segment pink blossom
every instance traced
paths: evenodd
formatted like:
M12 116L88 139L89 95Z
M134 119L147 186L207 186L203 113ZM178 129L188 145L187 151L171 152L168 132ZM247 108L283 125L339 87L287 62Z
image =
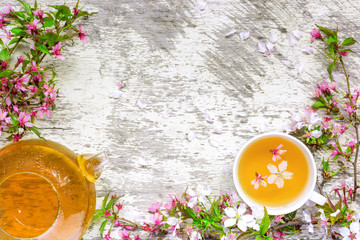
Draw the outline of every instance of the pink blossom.
M111 215L111 214L110 210L104 210L106 211L102 214L106 217L112 216Z
M342 152L338 150L340 149L338 149L336 144L331 145L335 148L334 149L331 155L331 159L332 159L339 154L342 154Z
M5 27L3 30L5 34L1 34L0 37L1 38L5 38L4 43L6 46L7 46L11 39L11 32L6 30Z
M32 92L30 93L35 93L39 90L35 87L28 87L28 89Z
M51 95L50 96L50 97L52 101L55 100L55 99L57 95L54 90L53 87L52 83L51 85L44 84L43 87L44 87L46 91L44 92L45 96Z
M272 160L275 161L280 160L281 158L280 154L281 155L282 155L286 153L288 151L284 150L280 150L283 146L281 143L277 148L271 151L273 156L272 155Z
M121 210L123 207L123 205L119 202L116 206L118 210Z
M121 223L117 220L116 220L113 222L114 226L121 226L124 224Z
M19 110L17 105L14 105L13 108L14 111L18 113L19 113Z
M332 103L334 107L337 107L337 101L335 100L334 99Z
M13 7L8 3L8 7L4 7L2 10L2 11L4 14L5 15L9 14L9 13L14 11Z
M46 104L47 103L43 103L43 105L42 106L38 108L34 108L34 110L39 111L40 111L39 115L38 116L39 119L43 119L45 113L48 117L49 118L51 118L50 110L49 109Z
M10 97L7 97L6 100L6 105L9 106L11 105L11 101Z
M319 31L315 28L314 28L312 32L310 34L312 37L311 42L312 42L316 39L320 38L324 38L323 37Z
M134 238L134 240L143 240L137 235L135 235Z
M125 230L120 230L118 233L121 238L122 236L122 239L130 239L129 233L124 229Z
M108 232L104 237L104 239L108 240L112 239L110 235L110 232Z
M352 152L354 151L355 144L355 140L352 140L354 141L350 141L349 143L345 144L350 147Z
M315 88L315 92L314 97L318 97L317 98L321 96L321 90L319 88Z
M53 50L53 54L58 58L62 60L65 60L65 57L61 55L60 50L61 52L61 42L59 42L54 46L52 48Z
M88 32L86 31L82 31L82 26L80 25L79 24L78 29L79 31L78 36L81 41L85 44L88 42L87 37L86 39L85 34Z
M2 110L4 109L0 109L0 121L4 121L5 120L8 113L8 112Z
M15 67L16 67L23 62L24 62L25 58L22 56L20 56L20 58L19 56L16 64Z
M18 117L19 124L23 127L31 127L34 125L30 122L29 122L31 119L30 114L28 114L24 112L20 112L19 115L19 119Z
M344 51L346 52L339 52L339 54L345 57L346 56L350 53L348 52Z
M79 14L80 11L76 8L73 8L74 15L74 19L76 19L78 14Z
M39 22L39 21L38 19L34 19L32 23L30 24L26 24L23 26L25 26L29 29L26 31L30 34L35 32L36 30L36 26Z
M163 215L157 212L153 215L155 216L151 218L150 219L154 225L155 228L156 226L164 224L165 222L162 221L163 217Z
M266 176L261 176L261 174L258 174L256 171L255 176L256 174L256 179L255 179L252 181L251 182L252 185L254 185L254 189L258 189L260 184L265 187L267 186L267 184L265 180L264 179L268 177Z
M157 202L153 204L152 205L149 209L148 207L148 211L153 213L158 212L160 208L162 203L161 202Z
M33 44L29 46L29 48L36 51L35 44L34 46Z
M34 15L35 15L39 18L42 23L43 21L43 17L44 11L42 10L40 11L32 11Z
M15 85L15 89L17 89L19 91L26 91L26 89L22 84L22 83L30 81L29 80L29 78L25 76L26 77L22 77L17 80Z
M352 106L348 103L346 103L346 107L343 109L347 110L347 111L349 114L350 116L355 110L355 108L354 107L350 107Z

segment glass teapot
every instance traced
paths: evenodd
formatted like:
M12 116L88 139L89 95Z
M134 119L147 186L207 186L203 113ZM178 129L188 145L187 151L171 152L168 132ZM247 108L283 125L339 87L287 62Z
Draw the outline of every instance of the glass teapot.
M0 240L24 239L53 240L78 240L83 236L90 224L94 213L96 198L94 185L108 159L105 153L94 155L87 154L77 155L69 149L62 145L48 140L30 139L9 144L0 150Z

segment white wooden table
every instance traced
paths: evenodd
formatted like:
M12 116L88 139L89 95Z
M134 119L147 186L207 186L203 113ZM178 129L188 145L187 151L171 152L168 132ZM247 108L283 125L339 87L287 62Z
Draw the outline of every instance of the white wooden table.
M243 143L263 130L264 123L268 123L267 130L282 131L290 117L311 103L311 97L316 83L322 80L320 73L329 64L318 44L312 44L316 49L315 55L307 55L300 50L310 44L310 31L318 24L336 28L341 32L359 39L359 5L357 1L339 0L314 1L308 0L269 1L207 0L203 10L196 10L197 0L81 0L80 5L85 10L99 13L80 23L87 32L88 44L84 45L79 41L64 46L62 52L67 60L63 61L47 58L47 63L57 70L57 85L64 94L52 118L36 122L44 137L62 143L78 153L93 153L105 148L112 161L96 184L99 203L109 191L115 194L124 194L124 217L131 218L139 212L145 212L155 201L166 201L169 193L182 193L187 186L193 186L199 183L210 186L217 195L221 190L234 191L231 170L235 155ZM257 49L257 41L265 41L272 30L277 36L274 52L266 58ZM354 54L351 58L350 74L355 82L360 72L359 55ZM304 33L295 46L289 46L288 38L295 29ZM97 225L93 225L83 239L87 240L100 239ZM204 113L210 114L213 121L222 123L222 134L215 134L213 124L206 120ZM119 99L108 97L117 87L117 81L126 84ZM241 31L250 31L250 38L244 41L239 37ZM302 73L298 73L296 66L303 62L306 66ZM226 39L226 34L234 27L238 32ZM147 102L147 106L141 109L137 104L138 100ZM287 68L281 60L291 60L292 66ZM187 140L189 134L195 133L196 138L191 141ZM67 5L75 6L76 0L67 0ZM39 0L40 5L45 6L49 1ZM0 0L1 5L5 6L8 1ZM57 0L50 3L61 4L64 2ZM2 137L2 145L7 144ZM19 6L14 0L12 5ZM37 137L30 134L28 138Z

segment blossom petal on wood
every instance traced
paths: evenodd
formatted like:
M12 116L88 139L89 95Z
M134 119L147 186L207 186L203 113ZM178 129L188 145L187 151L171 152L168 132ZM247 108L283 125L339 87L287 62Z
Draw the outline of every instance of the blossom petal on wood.
M332 76L334 81L337 82L341 81L345 79L345 75L341 73L337 72L332 72Z
M303 63L299 63L296 67L298 73L302 73L304 70L306 65Z
M309 54L309 55L314 53L314 48L310 47L311 46L307 46L303 48L302 51L303 52Z
M267 51L266 44L264 42L260 41L258 41L258 48L259 52L264 53Z
M195 10L198 11L203 11L204 10L206 6L206 2L200 1L198 1L195 6Z
M222 123L217 121L213 123L213 125L214 133L221 134L222 132Z
M246 31L244 32L240 32L240 38L243 40L245 40L249 38L250 36L250 31Z
M216 139L212 137L210 139L209 137L209 142L211 146L216 147L218 147L220 144L220 142Z
M297 41L293 35L290 35L288 40L289 44L289 46L293 47L294 46L297 44Z
M291 33L298 39L300 39L303 35L301 31L299 30L295 30Z
M276 33L272 31L269 36L269 38L268 38L271 43L275 43L277 41L277 37Z
M109 96L110 98L119 99L121 97L122 93L120 90L115 90L111 92L110 92Z
M281 60L281 61L286 67L291 68L292 66L292 62L289 60L283 59L285 60Z
M162 117L166 119L170 117L172 113L172 110L168 109L165 109L162 113Z
M139 99L137 103L137 106L141 109L143 109L148 106L148 102L146 100L140 99Z
M207 122L212 123L213 122L212 115L210 112L206 111L204 112L204 116Z
M188 131L187 138L189 141L194 141L192 140L196 139L196 135L194 131L190 131L189 133Z
M321 74L321 76L325 78L329 78L329 74L327 70L325 69L326 70L322 70L320 74Z
M227 38L231 37L232 36L236 33L236 29L234 28L230 30L225 36Z

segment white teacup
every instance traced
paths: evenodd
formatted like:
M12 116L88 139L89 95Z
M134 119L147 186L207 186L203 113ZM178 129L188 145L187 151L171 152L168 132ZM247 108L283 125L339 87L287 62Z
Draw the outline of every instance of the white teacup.
M316 203L323 206L326 202L326 198L318 193L314 191L316 180L317 173L314 159L311 153L307 147L303 143L297 139L287 134L276 132L271 132L259 135L253 138L246 143L237 154L233 168L233 177L235 186L238 193L242 199L247 205L251 206L264 207L254 200L245 193L242 187L239 182L239 163L242 156L244 152L248 147L248 146L256 141L264 138L273 137L278 137L283 138L295 144L304 154L309 168L309 172L308 177L310 178L307 182L304 190L297 198L283 206L265 206L267 210L270 215L279 215L289 213L294 211L301 207L309 199ZM246 169L242 170L246 172Z

